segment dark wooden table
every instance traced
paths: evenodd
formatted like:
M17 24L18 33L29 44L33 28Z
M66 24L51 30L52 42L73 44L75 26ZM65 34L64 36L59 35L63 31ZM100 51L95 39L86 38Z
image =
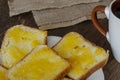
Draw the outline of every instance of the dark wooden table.
M48 30L48 35L50 35L61 36L61 37L65 35L67 33L73 31L77 32L83 35L84 37L97 45L101 46L102 47L107 50L110 50L110 55L109 60L105 67L103 68L105 76L105 80L120 80L120 65L114 58L112 54L112 52L110 46L105 37L100 34L94 27L91 21L89 20L87 21L85 21L81 23L71 26L63 28ZM0 45L1 45L4 34L7 29L14 25L21 24L38 28L34 20L31 12L25 13L17 16L9 17L9 9L7 4L7 0L0 0ZM107 19L102 19L100 20L99 20L104 27L105 25L105 29L107 29L108 23L107 24Z

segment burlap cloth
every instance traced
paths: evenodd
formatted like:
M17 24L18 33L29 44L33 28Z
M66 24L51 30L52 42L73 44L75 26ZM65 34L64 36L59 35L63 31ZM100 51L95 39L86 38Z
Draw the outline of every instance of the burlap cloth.
M33 15L34 18L36 22L40 29L50 29L62 27L66 27L72 25L82 22L82 21L90 19L90 15L93 8L98 5L107 5L112 1L110 0L100 0L102 1L98 0L8 0L8 2L10 10L10 16L17 15L25 12L32 11ZM105 16L102 14L101 13L98 17L100 18L104 18Z

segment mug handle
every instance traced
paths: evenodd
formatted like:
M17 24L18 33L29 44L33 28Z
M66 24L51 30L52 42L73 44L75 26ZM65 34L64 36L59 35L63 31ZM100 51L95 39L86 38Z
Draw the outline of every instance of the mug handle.
M105 13L105 8L107 7L100 5L98 6L96 6L93 10L91 16L92 21L97 30L104 36L106 36L107 31L106 31L98 21L97 16L97 12L99 11L103 13Z

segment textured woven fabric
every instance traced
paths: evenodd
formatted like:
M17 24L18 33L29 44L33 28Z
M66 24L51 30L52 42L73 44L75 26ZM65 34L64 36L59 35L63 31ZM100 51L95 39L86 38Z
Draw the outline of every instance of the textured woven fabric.
M50 8L60 8L73 5L83 3L87 3L96 2L100 0L8 0L8 2L10 10L10 16L16 15L22 13L27 12L33 10L38 10Z
M36 22L39 27L40 25L40 29L50 29L62 27L65 27L79 23L86 20L91 19L91 15L90 17L92 11L95 6L99 5L103 5L107 6L112 0L103 0L100 2L93 3L83 4L75 5L68 7L61 8L59 9L49 9L38 11L33 11L33 15ZM98 13L98 18L105 18L105 15L100 13Z

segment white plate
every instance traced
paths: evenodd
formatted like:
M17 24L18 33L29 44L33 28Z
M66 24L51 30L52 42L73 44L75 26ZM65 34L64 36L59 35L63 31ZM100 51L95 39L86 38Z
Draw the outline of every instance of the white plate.
M95 72L90 76L86 79L88 80L104 80L104 74L102 68L100 69ZM50 47L54 46L57 42L60 42L58 41L62 38L61 37L55 36L48 36L48 40L47 38L48 42L47 40L48 44L49 48Z

